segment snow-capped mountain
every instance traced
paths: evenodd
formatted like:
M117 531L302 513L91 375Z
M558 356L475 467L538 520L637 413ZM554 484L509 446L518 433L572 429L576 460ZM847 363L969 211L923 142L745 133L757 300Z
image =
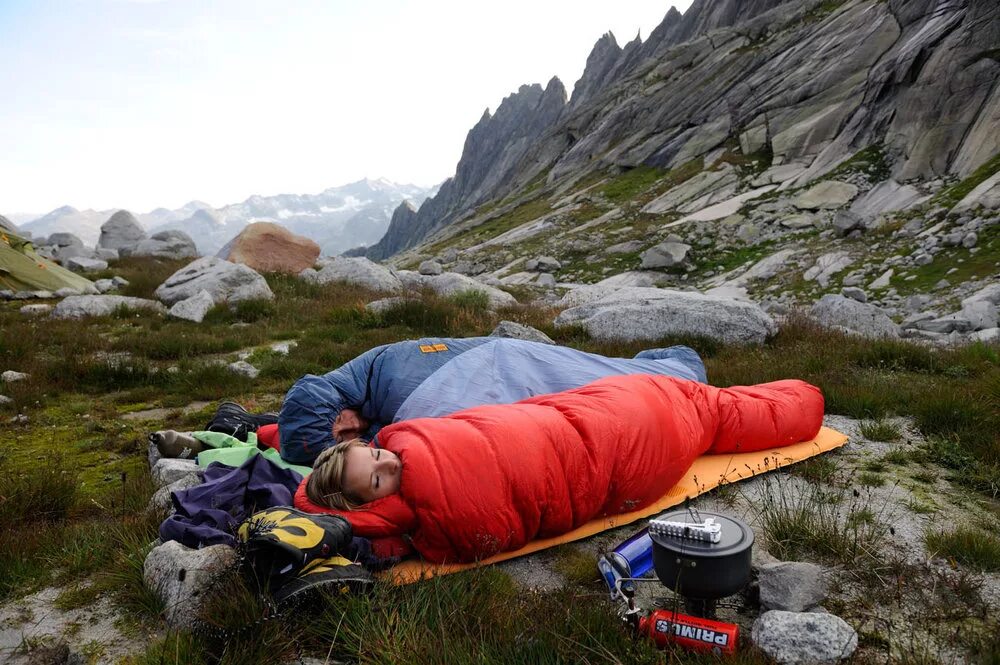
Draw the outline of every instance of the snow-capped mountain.
M394 209L405 199L418 206L438 189L394 183L384 178L365 179L342 186L330 188L314 195L282 194L274 196L254 195L242 202L216 208L200 201L192 201L177 209L158 208L147 213L135 214L138 220L150 234L165 230L181 230L191 235L201 254L213 254L252 221L271 221L282 225L294 232L313 239L320 245L323 255L334 255L353 247L374 244L385 234ZM90 210L80 211L67 205L19 226L30 233L35 237L43 237L58 231L68 231L78 236L88 245L95 246L100 234L100 228L116 210L98 211Z

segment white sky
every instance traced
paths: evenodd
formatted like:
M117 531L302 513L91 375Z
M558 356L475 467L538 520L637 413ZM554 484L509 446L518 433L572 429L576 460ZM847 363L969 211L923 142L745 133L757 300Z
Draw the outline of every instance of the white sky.
M570 92L596 39L610 29L622 46L641 30L644 41L667 12L672 0L511 0L486 2L467 0L0 0L0 213L46 212L65 203L81 209L123 207L142 213L158 206L174 208L196 198L217 206L242 200L252 194L313 193L368 176L430 186L453 174L466 134L488 106L492 110L523 83L544 83L557 74ZM691 0L673 1L684 12Z

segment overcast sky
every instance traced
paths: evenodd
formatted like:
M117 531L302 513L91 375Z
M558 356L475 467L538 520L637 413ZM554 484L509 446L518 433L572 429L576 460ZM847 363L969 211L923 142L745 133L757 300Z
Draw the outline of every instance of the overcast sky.
M65 203L81 209L123 207L141 213L160 206L175 208L194 198L218 206L243 200L251 194L313 193L368 176L431 186L453 174L467 133L488 106L491 111L522 83L544 83L557 74L570 92L596 39L610 29L622 46L640 31L644 40L674 3L683 12L691 0L507 0L503 2L374 0L0 0L0 213L46 212Z

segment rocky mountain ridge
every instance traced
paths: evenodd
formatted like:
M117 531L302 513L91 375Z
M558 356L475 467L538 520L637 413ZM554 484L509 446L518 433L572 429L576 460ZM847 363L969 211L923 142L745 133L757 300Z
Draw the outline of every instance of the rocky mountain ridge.
M471 132L454 178L410 220L390 227L384 238L365 253L380 260L415 245L449 225L472 218L476 210L521 196L529 189L567 190L574 182L642 167L675 169L727 146L745 157L764 155L771 164L804 167L787 187L814 182L868 146L882 145L890 175L897 181L966 177L1000 151L1000 61L1000 7L986 0L761 0L748 2L695 2L683 16L672 9L645 43L634 41L620 49L611 34L598 40L570 100L559 109L553 98L548 105L538 105L540 87L523 87L500 106L517 113L520 125L531 128L512 139L508 126L487 114ZM532 147L517 160L517 145L527 137Z

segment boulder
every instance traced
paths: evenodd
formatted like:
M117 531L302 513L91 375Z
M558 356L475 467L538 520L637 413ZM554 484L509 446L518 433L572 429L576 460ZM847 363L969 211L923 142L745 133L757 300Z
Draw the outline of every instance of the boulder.
M664 289L633 287L618 289L594 301L564 310L554 322L558 326L577 324L584 326L594 338L605 340L651 340L673 335L689 335L706 337L730 343L760 343L777 331L774 321L756 304L732 299Z
M920 320L913 322L912 328L918 330L940 334L948 334L953 332L964 333L969 332L973 330L973 323L967 319L957 315L948 315L950 316Z
M55 247L60 249L68 247L84 247L83 241L77 236L71 233L65 232L57 232L50 235L44 244Z
M806 213L799 213L784 217L779 220L779 224L785 228L796 229L811 228L816 226L816 219L813 215Z
M758 580L761 606L767 610L782 610L792 612L801 612L820 605L826 598L828 588L825 568L814 564L805 562L778 562L761 566L758 571Z
M998 323L998 310L997 306L990 302L985 300L976 300L963 305L958 315L960 317L970 321L973 330L977 331L997 327Z
M94 286L99 294L104 294L114 290L117 288L113 280L109 279L99 279L94 281ZM70 295L76 295L75 293Z
M864 221L861 216L848 210L838 210L834 216L833 221L833 227L840 236L845 236L857 229L864 228Z
M420 302L417 299L399 296L381 299L367 303L365 306L366 311L373 313L380 314L395 308L400 305L409 302Z
M71 271L79 273L104 270L108 268L108 264L106 261L82 256L73 256L64 261L64 266Z
M63 298L71 296L82 295L81 290L69 287L63 287L54 292L53 296L57 298ZM98 282L105 281L103 280L98 280L93 283L98 292L101 292Z
M162 487L155 491L147 505L146 511L152 513L156 513L160 514L173 512L171 495L173 492L186 490L200 485L203 481L203 477L196 473L188 473L170 484Z
M490 334L491 337L496 337L511 338L549 344L556 344L553 340L544 333L532 327L505 320L500 322Z
M858 636L855 630L839 617L831 614L808 612L803 613L772 610L764 613L755 621L751 633L751 640L761 650L780 665L830 665L848 659L858 647Z
M952 212L960 212L972 209L981 206L985 208L994 209L1000 208L1000 171L985 180L976 187L957 204L952 210Z
M1000 305L1000 283L993 283L982 288L962 300L963 307L973 302L981 301L985 301L996 305Z
M203 477L204 473L204 469L198 466L194 460L171 458L160 458L151 469L151 476L155 485L159 488L164 487L173 483L185 476L192 474Z
M481 291L487 295L490 309L517 305L517 300L510 294L494 287L489 286L466 276L447 272L440 275L423 277L423 285L429 287L441 296L450 296L469 291Z
M845 297L861 303L867 303L867 295L864 290L856 287L843 287L840 294Z
M187 320L200 323L215 304L213 297L207 290L201 290L196 294L187 299L176 302L168 311L168 315L175 318Z
M969 336L970 341L975 341L985 343L997 342L1000 341L1000 327L990 328L971 333Z
M66 297L55 306L51 315L54 318L62 318L77 319L92 316L110 316L121 307L134 310L148 309L160 313L166 313L166 309L161 303L151 300L141 298L113 295L83 295Z
M647 250L641 254L641 269L647 270L677 267L683 265L688 256L692 246L683 243L668 241L659 244Z
M164 615L168 625L175 628L192 628L197 624L199 611L210 586L220 574L235 566L238 558L235 549L226 544L215 545L195 550L186 547L175 541L168 541L156 547L147 555L143 568L144 583L164 601Z
M800 194L791 201L792 205L801 210L811 210L834 209L842 207L851 201L858 193L858 188L853 184L837 181L822 181Z
M132 250L147 237L146 232L135 217L129 212L125 210L119 210L110 217L101 227L101 232L96 246L101 249L110 249L122 254L124 250Z
M120 257L118 250L106 248L96 248L94 253L96 258L106 261L111 261L118 260Z
M35 316L50 313L52 309L52 306L47 304L32 304L23 306L18 310L21 314L29 316Z
M886 288L890 285L890 281L894 274L894 269L890 268L877 278L868 285L868 288L872 290L878 290Z
M240 375L245 376L251 379L255 379L260 374L260 370L244 360L239 360L228 365L228 369L233 372Z
M439 275L444 271L440 262L427 260L420 263L418 271L421 275Z
M609 246L603 250L603 254L621 254L639 252L644 246L643 242L636 240L624 242Z
M264 278L250 267L225 261L216 257L203 257L178 270L156 289L155 296L169 306L196 295L203 290L208 291L216 304L229 303L251 299L273 299L273 294Z
M314 265L320 254L320 247L314 240L293 233L284 227L270 222L256 222L249 224L217 253L218 257L235 263L247 265L258 272L279 272L293 274L298 274Z
M805 272L803 276L805 280L818 282L823 288L827 287L832 276L842 271L852 264L854 260L847 252L837 251L820 256L814 265Z
M535 266L533 269L539 272L543 272L548 273L555 272L561 269L561 263L556 259L550 256L539 256L535 261Z
M132 250L121 250L123 255L132 256L145 256L172 259L194 258L199 256L194 240L185 231L175 230L167 230L156 233L140 242Z
M713 204L726 200L735 193L739 180L736 170L727 163L723 168L715 171L705 171L672 188L643 207L642 212L647 213L660 214L675 210L685 213L691 213Z
M880 214L908 209L922 202L928 198L912 185L904 185L890 179L880 183L854 200L849 210L863 218L873 218Z
M871 338L899 338L899 327L880 309L873 305L856 301L840 295L828 294L815 303L810 311L810 316L825 327L838 328Z
M403 285L399 278L389 269L366 258L360 257L336 257L330 260L325 261L320 270L308 268L299 273L300 278L312 283L323 285L338 282L343 282L364 287L372 290L393 293L400 293L403 289Z
M25 380L29 378L29 374L15 371L13 370L7 370L0 374L0 379L5 383L12 383Z

